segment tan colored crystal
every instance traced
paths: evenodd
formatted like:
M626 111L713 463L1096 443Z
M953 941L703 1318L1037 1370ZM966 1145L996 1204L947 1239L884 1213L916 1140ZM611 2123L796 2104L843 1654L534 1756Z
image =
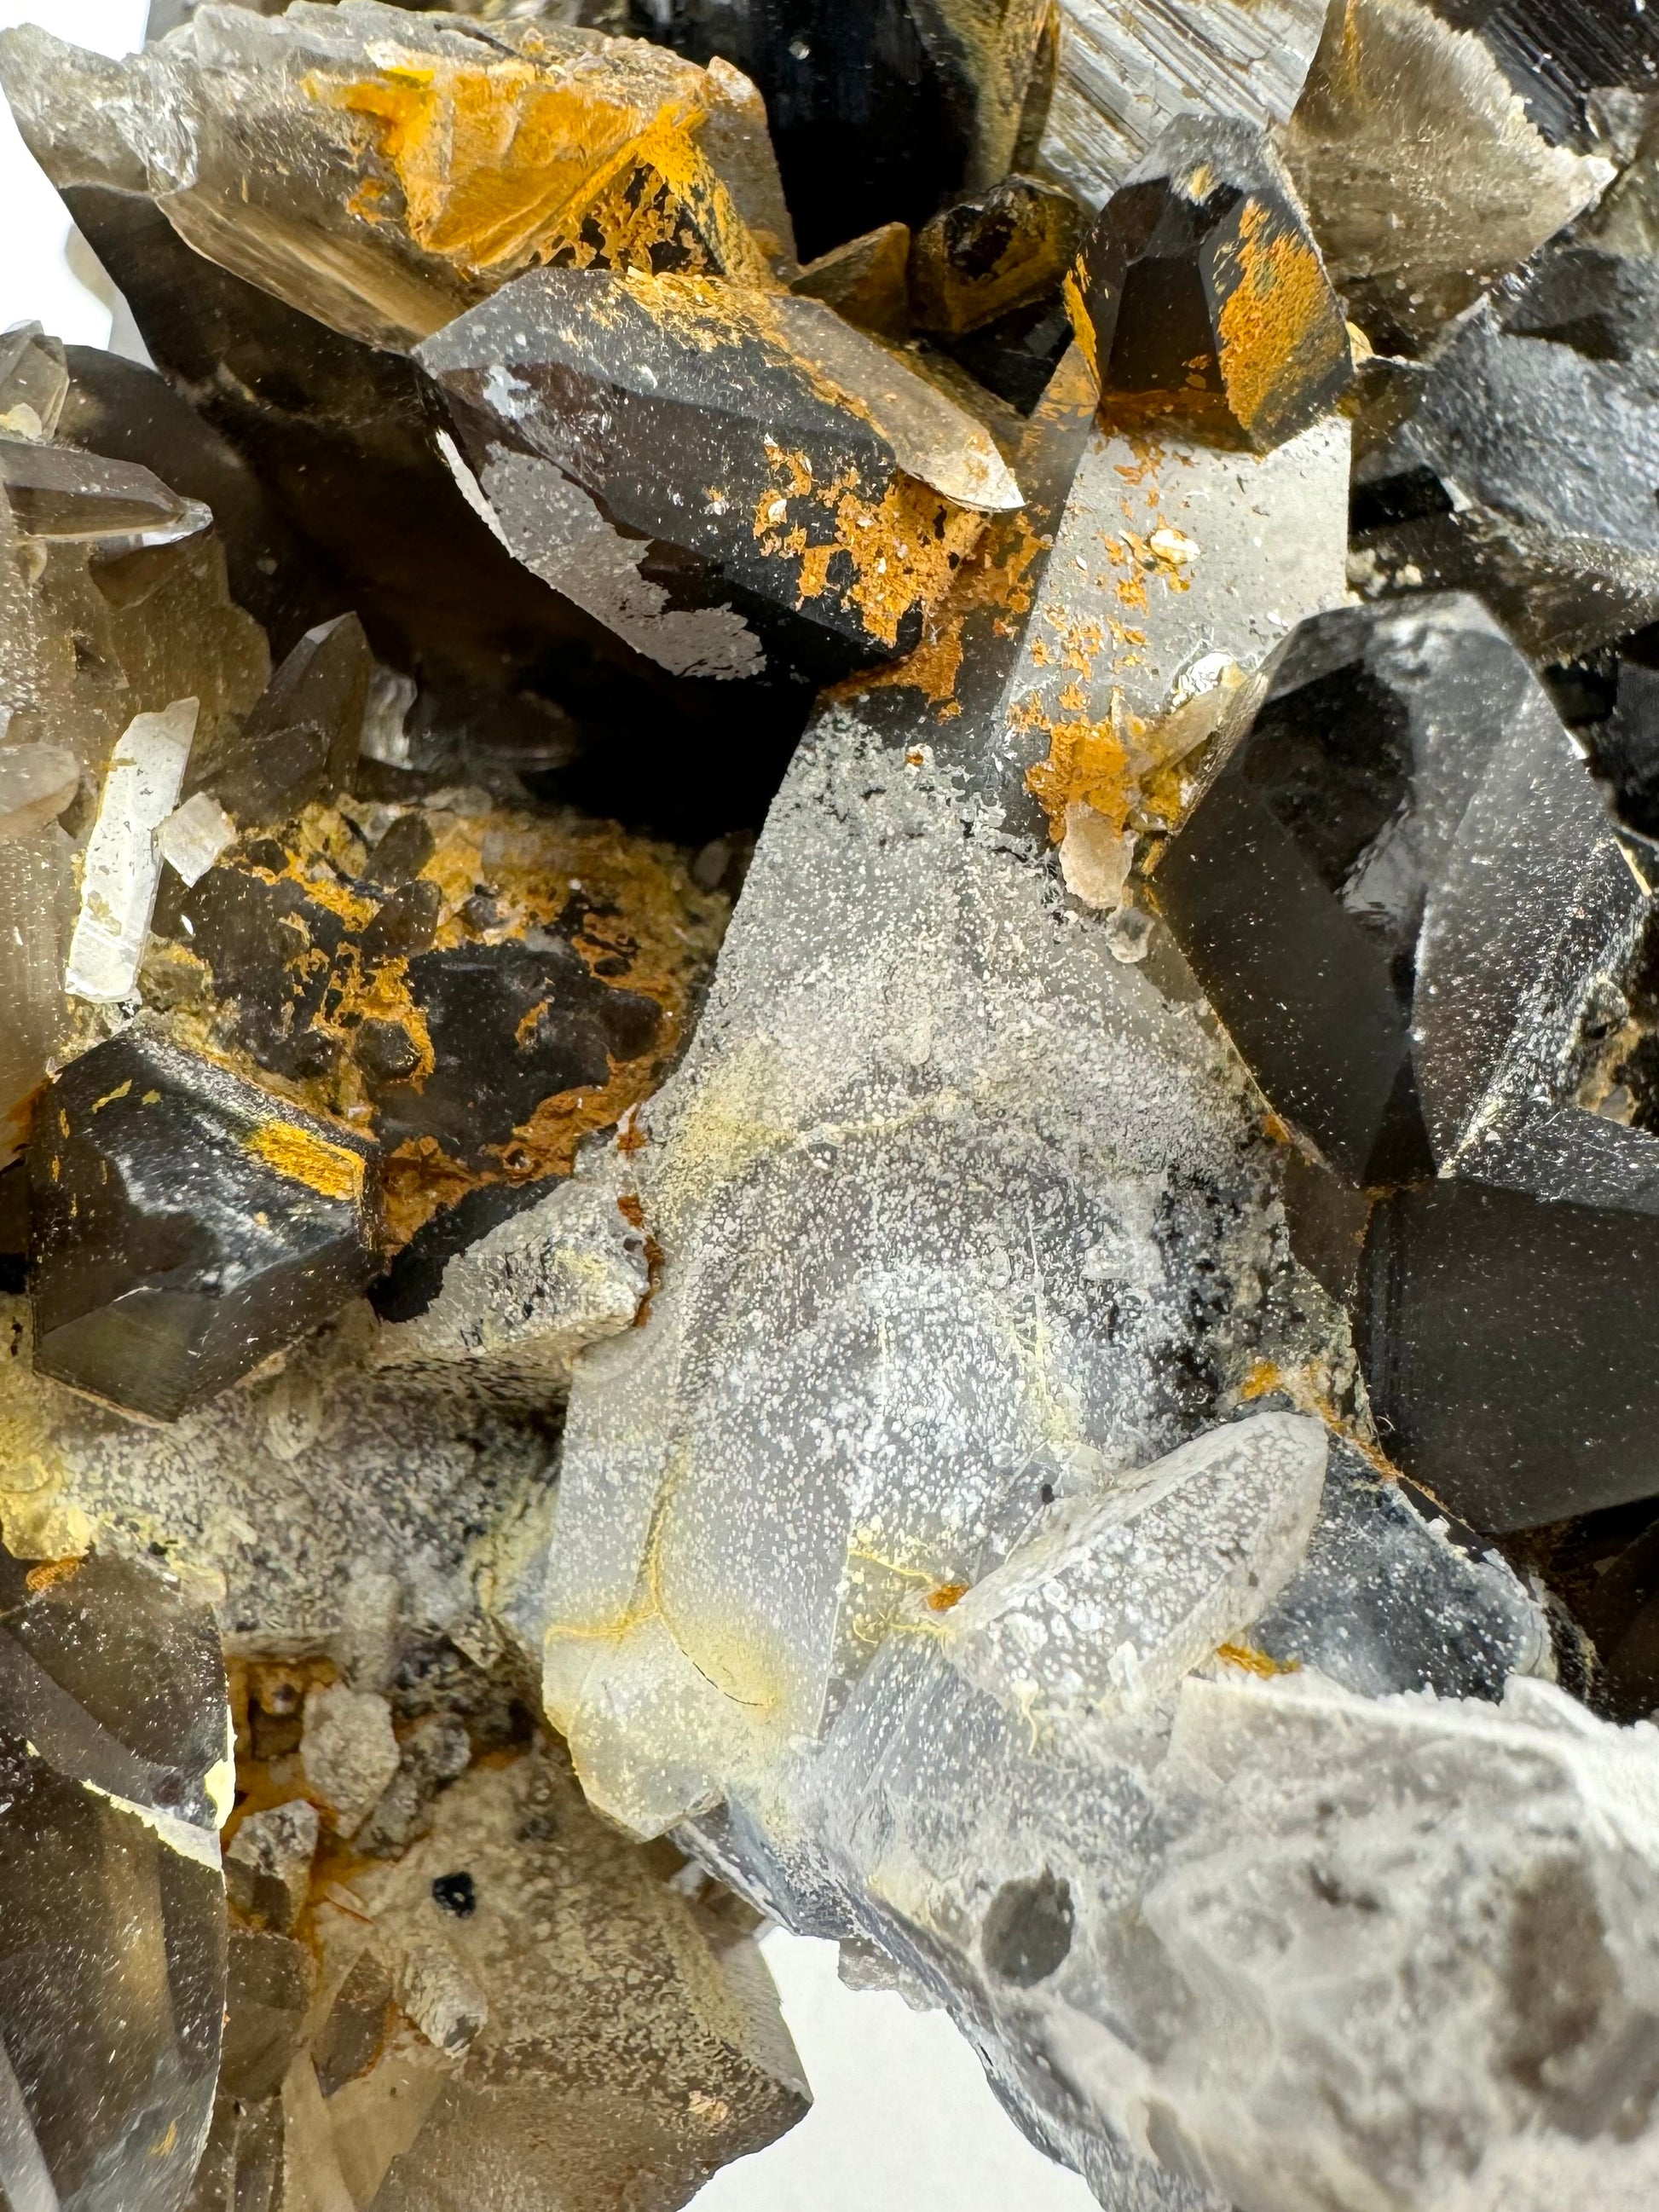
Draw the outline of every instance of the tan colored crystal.
M1597 198L1613 173L1609 163L1546 143L1486 45L1473 33L1456 29L1421 0L1343 0L1333 8L1301 101L1282 135L1282 148L1333 276L1345 289L1358 285L1407 336L1425 337L1474 299L1486 281L1521 261Z

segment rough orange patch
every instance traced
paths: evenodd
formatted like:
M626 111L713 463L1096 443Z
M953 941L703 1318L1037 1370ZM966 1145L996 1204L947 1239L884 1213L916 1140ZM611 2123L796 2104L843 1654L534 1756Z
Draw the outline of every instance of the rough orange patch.
M37 1594L71 1579L79 1571L83 1563L80 1558L71 1557L41 1562L29 1570L25 1577L26 1587L32 1593Z
M1279 1367L1273 1362L1262 1360L1253 1364L1241 1387L1241 1397L1247 1401L1255 1400L1283 1388L1285 1379Z
M538 258L577 267L599 267L649 276L662 249L680 267L760 285L773 283L769 264L738 215L724 185L684 131L655 127L605 172L598 184L580 191L538 248Z
M1050 744L1048 757L1027 771L1026 786L1045 811L1052 838L1058 843L1065 835L1066 809L1074 803L1088 804L1119 832L1124 828L1137 790L1126 738L1109 721L1093 722L1079 720L1047 724ZM1029 702L1027 720L1042 723L1036 702Z
M770 457L775 481L757 501L753 532L763 552L798 562L797 605L831 595L857 611L867 633L884 644L895 644L901 623L917 606L930 611L944 599L963 562L985 532L985 516L960 507L908 475L896 472L879 502L869 501L845 477L823 484L814 479L799 455L774 447Z
M599 190L647 133L685 135L703 119L700 71L653 71L646 88L663 96L650 108L633 95L621 72L506 58L484 65L411 55L371 76L338 84L317 73L306 82L311 96L368 119L377 129L379 151L392 169L404 194L407 227L416 242L472 276L506 271L538 258L573 203Z
M1300 383L1334 369L1346 354L1346 335L1317 254L1309 242L1275 226L1267 208L1253 200L1243 209L1236 252L1237 275L1221 307L1218 320L1222 376L1234 414L1248 431L1272 416L1279 396Z
M970 1586L965 1583L955 1582L941 1585L927 1594L924 1601L929 1609L936 1613L942 1613L951 1610L966 1595Z
M718 946L730 902L696 887L679 854L604 822L494 809L476 814L433 810L426 817L437 842L419 874L441 894L434 941L438 950L521 939L528 931L554 929L575 890L586 901L572 945L605 983L655 1000L664 1016L658 1048L637 1060L615 1064L603 1085L573 1089L544 1100L481 1167L462 1164L427 1134L408 1139L383 1158L381 1216L386 1249L397 1250L433 1215L482 1183L569 1172L583 1137L610 1127L648 1094L679 1042L694 984ZM434 1066L430 1036L404 957L366 957L357 939L380 908L343 878L361 879L367 851L350 812L320 802L261 844L282 846L282 867L255 866L235 854L222 864L273 884L289 878L344 922L349 934L332 954L304 940L301 916L289 917L298 942L284 956L296 975L326 971L329 988L308 1026L338 1046L328 1073L296 1081L262 1067L240 1043L205 962L181 944L154 943L148 970L155 995L169 1004L168 1028L179 1041L271 1092L277 1114L284 1099L344 1128L374 1135L378 1115L349 1047L363 1021L400 1026L414 1049L410 1083L418 1090ZM469 907L478 885L487 885L494 919L481 929ZM624 1148L645 1143L643 1131L623 1135Z
M330 1142L295 1122L273 1120L257 1127L246 1139L246 1148L289 1180L298 1182L323 1197L337 1200L361 1200L364 1175L364 1158L354 1151Z

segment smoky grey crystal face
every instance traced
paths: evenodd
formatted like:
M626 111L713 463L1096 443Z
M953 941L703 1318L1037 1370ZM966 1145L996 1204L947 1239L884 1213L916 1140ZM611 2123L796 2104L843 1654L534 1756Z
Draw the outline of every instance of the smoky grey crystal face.
M216 1831L229 1795L228 1720L217 1634L210 1614L152 1568L97 1556L45 1573L0 1557L0 1749L7 1801L0 1821L0 2046L7 2123L0 2142L0 2182L11 2203L44 2205L126 2202L157 2212L184 2206L205 2135L218 2067L225 1983L225 1933Z

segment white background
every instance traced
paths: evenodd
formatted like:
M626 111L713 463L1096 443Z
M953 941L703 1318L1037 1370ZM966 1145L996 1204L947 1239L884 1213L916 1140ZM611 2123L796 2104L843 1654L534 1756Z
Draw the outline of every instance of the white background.
M1053 2166L1026 2143L994 2100L971 2050L942 2016L915 2014L896 1995L848 1992L836 1980L835 1947L773 1931L763 1946L817 2101L799 2127L763 2152L725 2168L696 2199L697 2212L1095 2212L1094 2201L1079 2179ZM33 319L68 343L105 344L110 333L111 309L76 278L64 258L69 225L60 202L25 150L0 100L0 326ZM70 42L118 55L140 45L149 0L0 0L0 27L35 22Z

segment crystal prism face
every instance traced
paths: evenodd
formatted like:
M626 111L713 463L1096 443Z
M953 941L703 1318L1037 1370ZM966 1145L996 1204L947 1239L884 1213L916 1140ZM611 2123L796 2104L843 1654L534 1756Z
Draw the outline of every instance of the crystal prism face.
M1527 257L1595 202L1610 179L1610 164L1551 143L1537 129L1488 45L1467 23L1488 11L1480 7L1432 8L1426 0L1351 0L1329 13L1306 88L1283 137L1284 153L1333 276L1366 330L1389 350L1412 349L1477 297L1486 283Z
M38 324L20 324L0 334L0 429L9 436L28 439L50 438L57 429L70 380L63 346Z
M981 512L1018 505L1020 492L988 434L920 377L811 297L739 289L694 277L618 278L589 270L528 276L437 335L416 356L452 398L466 456L462 481L520 559L665 665L723 675L750 672L759 643L731 605L677 611L642 571L655 541L688 556L714 583L789 611L873 656L909 646L982 530Z
M194 765L191 781L212 797L234 823L245 829L269 826L296 816L313 799L338 796L356 766L374 663L360 622L351 614L307 632L273 676L270 687L243 725L234 744Z
M1385 1200L1371 1219L1362 1267L1361 1347L1376 1412L1389 1426L1394 1454L1458 1513L1490 1530L1525 1528L1653 1495L1653 1409L1638 1345L1646 1316L1629 1288L1651 1266L1657 1237L1651 1200L1639 1210L1576 1203L1459 1182L1400 1193ZM1482 1409L1478 1425L1467 1416L1471 1404ZM1656 1140L1635 1139L1644 1152Z
M1656 360L1644 345L1625 362L1583 308L1564 325L1528 331L1529 289L1506 329L1488 307L1473 311L1438 351L1403 420L1370 447L1355 473L1356 550L1376 574L1408 584L1442 584L1476 590L1524 647L1540 659L1569 658L1647 625L1659 612L1659 511L1635 486L1654 466ZM1524 414L1531 429L1521 442L1504 437L1494 426ZM1551 314L1549 293L1540 289L1535 313Z
M303 7L267 21L240 8L200 6L183 36L117 65L28 32L9 42L8 83L43 151L70 138L64 101L101 97L109 124L72 182L147 191L191 248L346 334L376 346L406 348L535 262L761 276L767 264L698 140L710 107L703 71L644 44L528 22L483 33L368 0L351 0L326 14Z
M365 1144L139 1026L80 1056L59 1076L38 1113L30 1158L30 1280L37 1364L43 1371L114 1403L166 1420L222 1389L325 1317L376 1272L377 1194L374 1157Z
M224 1672L212 1615L154 1569L102 1554L34 1565L0 1553L0 1755L7 1776L0 1840L0 2186L14 2206L132 2206L136 2212L181 2212L207 2133L217 2072L225 1990L224 1906L216 1828L228 1809L231 1777Z
M912 320L908 273L913 236L908 225L894 222L829 250L798 272L789 287L794 293L824 301L848 322L879 337L902 341L909 335Z
M1536 126L1552 143L1571 143L1586 136L1585 102L1591 94L1616 88L1647 94L1659 88L1659 32L1634 0L1591 0L1589 5L1564 4L1562 0L1435 0L1437 13L1459 27L1474 32L1491 52Z
M0 576L0 702L10 710L6 738L71 750L97 786L117 743L138 716L159 716L184 699L195 698L204 735L216 735L247 711L268 677L270 661L263 634L228 593L225 556L207 506L179 494L141 462L88 452L59 439L0 437L0 545L7 549ZM80 428L72 378L58 421Z
M1634 955L1648 905L1640 873L1581 757L1523 659L1472 600L1419 599L1332 613L1305 624L1279 653L1251 726L1159 861L1156 896L1273 1108L1342 1176L1356 1186L1440 1182L1389 1196L1373 1214L1359 1268L1360 1352L1374 1409L1398 1463L1456 1513L1484 1529L1527 1528L1649 1493L1654 1473L1610 1306L1603 1322L1596 1303L1620 1273L1609 1254L1642 1249L1659 1188L1659 1148L1651 1136L1590 1109L1581 1080L1587 1025Z
M1520 731L1532 733L1531 756L1558 747L1591 808L1595 802L1544 692L1517 652L1475 602L1449 599L1330 612L1307 622L1278 653L1253 721L1158 864L1157 895L1210 998L1274 1108L1357 1183L1388 1182L1427 1161L1412 1060L1413 989L1425 902L1451 866L1458 832L1483 775ZM1455 1021L1447 1030L1455 1050L1468 1052L1467 1034Z
M1269 449L1307 428L1334 406L1352 375L1345 319L1289 179L1265 135L1243 125L1191 118L1176 124L1106 204L1085 243L1069 294L1076 331L1100 382L1103 404L1115 421L1196 426L1212 440Z
M204 509L179 499L145 469L32 441L0 440L0 488L9 506L17 535L24 542L152 544L164 544L207 527L211 519Z

